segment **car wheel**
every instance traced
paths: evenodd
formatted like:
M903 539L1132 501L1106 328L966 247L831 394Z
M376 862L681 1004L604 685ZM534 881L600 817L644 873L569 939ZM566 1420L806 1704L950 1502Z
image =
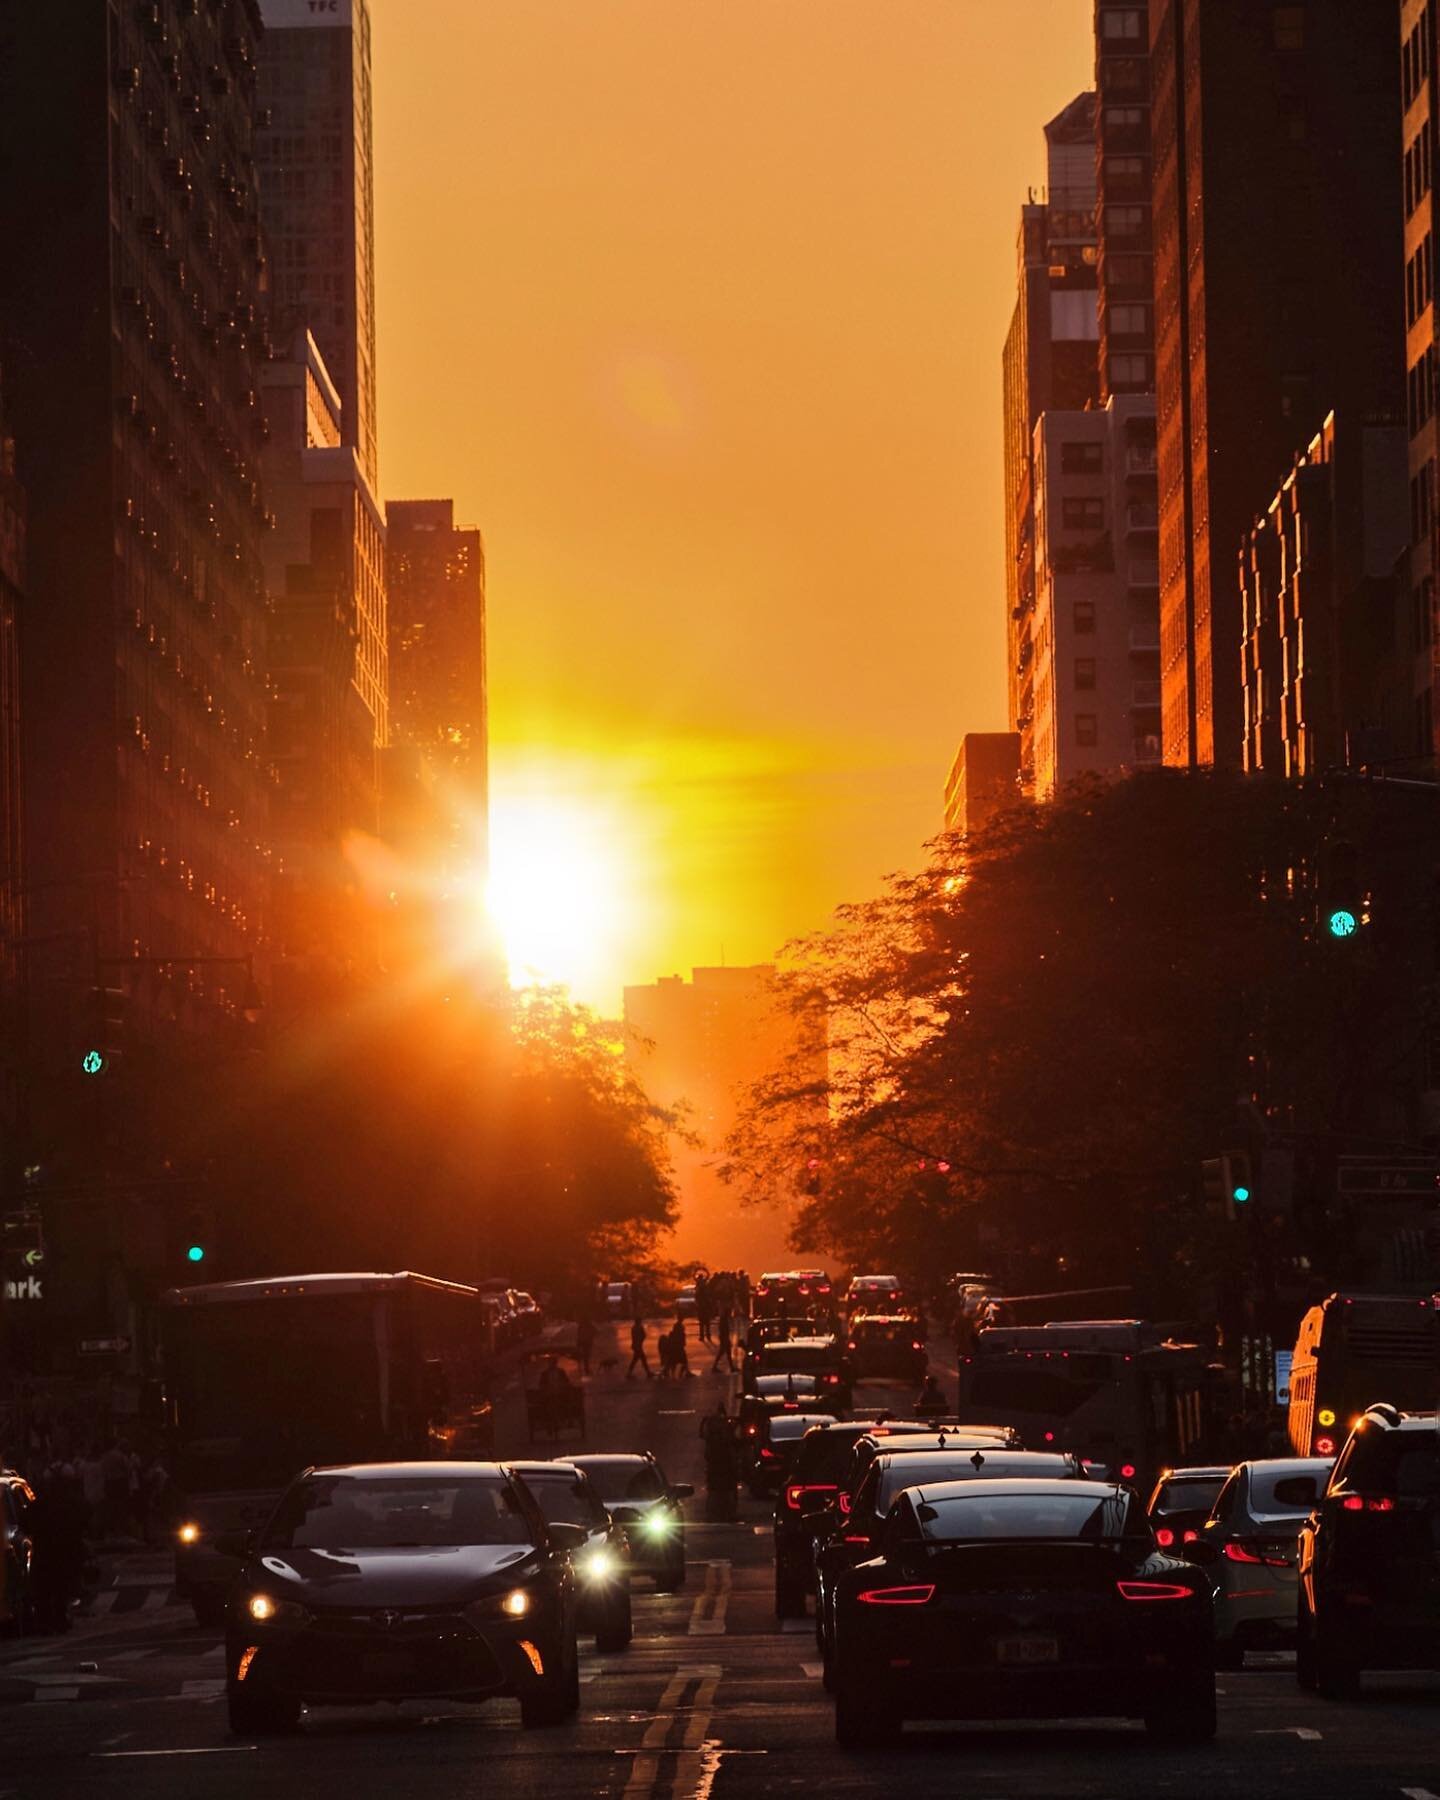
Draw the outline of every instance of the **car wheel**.
M803 1580L795 1572L777 1564L775 1579L775 1615L782 1620L794 1617L805 1617L806 1599Z
M894 1706L860 1690L852 1677L840 1681L836 1688L835 1735L837 1744L843 1749L860 1750L879 1749L893 1744L900 1735L902 1721L899 1711Z
M597 1651L603 1653L622 1651L628 1647L633 1638L633 1620L631 1600L628 1589L620 1598L602 1628L596 1630L595 1645Z
M1313 1634L1313 1652L1316 1687L1322 1698L1334 1701L1357 1700L1360 1690L1360 1670L1353 1658L1345 1653L1337 1641L1333 1626L1328 1628L1316 1620Z
M232 1733L241 1736L277 1735L293 1731L298 1727L301 1710L299 1701L288 1699L262 1687L252 1688L232 1683L227 1689L228 1724Z
M1299 1687L1306 1692L1314 1692L1318 1681L1312 1617L1302 1594L1297 1605L1296 1658L1296 1676Z
M207 1629L221 1628L225 1623L228 1595L223 1590L209 1589L200 1589L191 1594L191 1606L197 1625Z

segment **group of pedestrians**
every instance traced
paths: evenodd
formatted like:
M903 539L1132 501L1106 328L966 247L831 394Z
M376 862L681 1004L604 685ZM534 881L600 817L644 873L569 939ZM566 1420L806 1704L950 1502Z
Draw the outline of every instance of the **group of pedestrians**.
M728 1319L732 1322L737 1315L749 1313L749 1276L743 1271L724 1270L711 1273L700 1269L694 1279L695 1307L700 1341L714 1344L713 1330L716 1324Z

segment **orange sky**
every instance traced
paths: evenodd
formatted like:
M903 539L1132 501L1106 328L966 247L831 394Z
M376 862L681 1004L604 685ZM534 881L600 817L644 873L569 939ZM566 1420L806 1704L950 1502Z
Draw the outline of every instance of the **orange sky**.
M380 419L385 497L454 495L463 521L481 524L488 547L494 779L502 820L522 809L620 849L604 911L615 922L575 978L580 997L613 1008L620 985L700 963L761 961L844 899L862 898L939 826L942 782L961 732L1004 727L999 357L1013 299L1016 214L1027 184L1043 180L1042 124L1091 80L1091 5L1087 0L375 0Z

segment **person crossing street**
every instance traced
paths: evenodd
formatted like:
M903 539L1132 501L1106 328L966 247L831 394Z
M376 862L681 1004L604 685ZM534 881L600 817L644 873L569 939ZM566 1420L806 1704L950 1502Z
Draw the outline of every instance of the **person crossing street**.
M649 1364L646 1349L647 1333L643 1321L638 1317L633 1321L630 1336L632 1355L626 1374L626 1379L633 1379L637 1364L643 1369L647 1379L653 1379L653 1372Z
M723 1309L719 1315L717 1345L715 1356L712 1363L712 1372L719 1369L723 1357L727 1369L734 1371L732 1321L729 1309Z

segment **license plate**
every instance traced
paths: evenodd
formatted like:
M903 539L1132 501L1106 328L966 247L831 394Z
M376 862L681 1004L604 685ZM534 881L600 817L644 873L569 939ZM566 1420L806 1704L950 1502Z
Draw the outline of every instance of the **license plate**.
M1055 1662L1059 1655L1059 1639L1052 1636L1012 1636L996 1640L995 1648L997 1661L1004 1664L1027 1666Z
M380 1680L406 1677L414 1672L414 1656L406 1652L369 1653L362 1657L362 1674L367 1678Z

